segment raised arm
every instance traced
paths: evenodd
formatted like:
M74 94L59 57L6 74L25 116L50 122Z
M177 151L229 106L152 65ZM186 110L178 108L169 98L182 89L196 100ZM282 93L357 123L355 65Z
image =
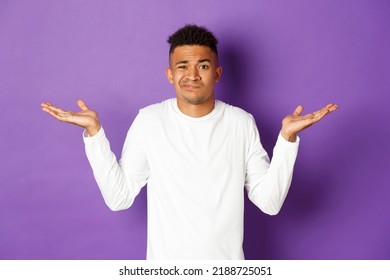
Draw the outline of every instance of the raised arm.
M95 111L88 108L86 104L82 100L78 100L77 105L82 110L78 112L70 111L66 111L47 102L41 104L43 110L55 118L60 121L77 125L86 129L90 137L84 134L83 135L87 157L91 166L97 183L100 189L107 206L112 210L121 210L130 207L140 190L146 183L149 173L149 167L144 153L141 146L133 139L138 137L129 134L125 143L121 161L118 163L115 155L111 150L109 142L99 121L98 115ZM136 130L141 131L133 128L132 131Z
M329 104L326 106L310 114L302 116L303 106L298 106L293 114L286 116L282 122L282 128L276 144L273 151L273 156L270 163L267 154L260 144L258 133L256 128L253 129L252 138L253 151L248 161L247 168L246 187L249 199L264 212L271 215L275 215L280 211L288 192L292 180L293 170L298 150L299 140L298 142L297 134L304 129L318 122L328 114L336 110L338 106L334 104Z
M41 104L42 110L53 116L55 118L60 121L69 123L77 125L82 127L86 129L89 135L92 136L96 134L100 130L101 126L98 116L97 112L93 110L88 108L85 102L81 100L77 100L77 105L82 110L78 112L70 111L66 111L47 102Z

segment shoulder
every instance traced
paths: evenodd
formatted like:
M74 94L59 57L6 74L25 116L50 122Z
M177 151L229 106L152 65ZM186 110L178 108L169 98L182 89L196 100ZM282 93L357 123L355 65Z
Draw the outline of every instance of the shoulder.
M240 124L250 124L254 123L254 119L252 115L243 109L242 108L231 105L228 104L218 100L219 106L222 108L223 116L234 122L236 122Z
M151 114L158 113L171 106L172 102L172 99L167 99L167 100L149 105L139 110L144 114Z
M170 110L171 110L172 106L172 99L168 99L161 102L149 105L139 110L139 112L138 116L142 118L146 118L147 119L152 118L152 119L157 117L158 118L160 117Z

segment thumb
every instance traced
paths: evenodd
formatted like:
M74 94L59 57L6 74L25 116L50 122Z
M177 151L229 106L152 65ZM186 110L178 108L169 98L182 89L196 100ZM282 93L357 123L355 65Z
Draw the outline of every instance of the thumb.
M86 104L83 100L79 100L78 99L77 104L82 111L84 111L88 110L88 108Z
M303 106L301 105L299 105L295 110L293 114L295 116L300 116L303 111Z

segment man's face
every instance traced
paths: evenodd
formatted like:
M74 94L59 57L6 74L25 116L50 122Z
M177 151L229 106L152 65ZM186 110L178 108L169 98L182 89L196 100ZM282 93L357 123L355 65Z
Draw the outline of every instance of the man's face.
M222 68L218 67L217 56L209 47L203 46L194 46L187 45L176 47L170 57L170 67L166 69L166 74L169 82L174 85L176 96L179 101L194 105L197 105L214 99L214 85L220 78L222 72Z

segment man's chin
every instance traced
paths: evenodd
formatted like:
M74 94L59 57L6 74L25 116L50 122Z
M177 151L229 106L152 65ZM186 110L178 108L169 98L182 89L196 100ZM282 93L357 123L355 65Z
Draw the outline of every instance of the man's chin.
M177 95L177 98L179 98L186 102L188 104L195 105L199 105L209 101L211 99L213 99L213 95L209 96L206 96L198 94L192 91L189 91L185 92L181 93L183 94Z
M199 105L205 102L205 100L203 99L191 99L185 98L186 102L192 105Z
M188 104L195 105L199 105L203 103L207 100L207 98L194 96L182 96L182 98L181 99L185 101Z

